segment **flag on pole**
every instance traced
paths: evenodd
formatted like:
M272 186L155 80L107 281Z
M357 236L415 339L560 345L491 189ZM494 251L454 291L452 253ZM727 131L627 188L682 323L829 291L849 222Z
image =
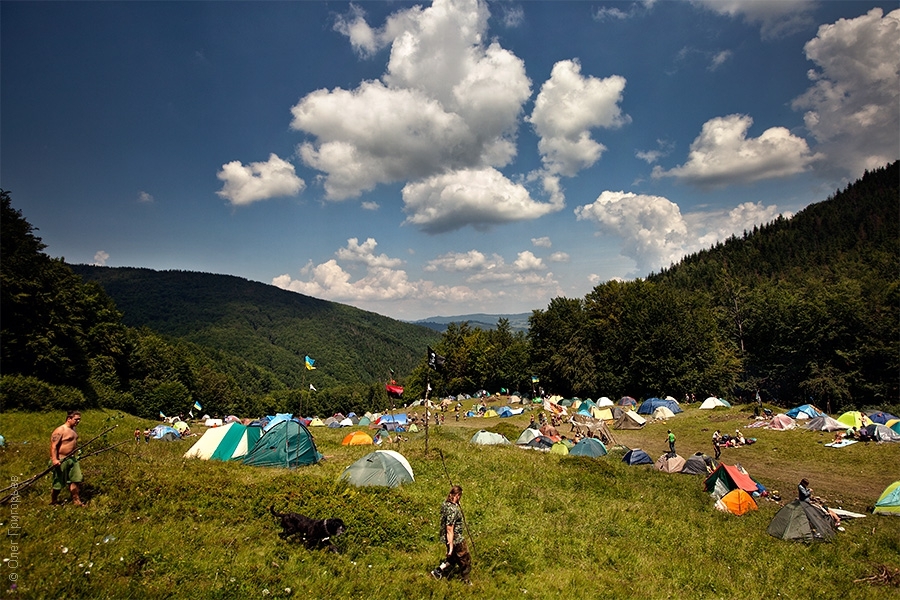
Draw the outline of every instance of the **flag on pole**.
M535 376L532 376L531 379L532 383L537 383L539 382L539 378Z
M445 361L445 357L438 355L431 347L427 347L427 358L428 366L433 369L437 371L441 370L443 366Z
M308 355L305 357L305 361L306 369L309 370L314 370L317 368L314 366L315 360L308 356Z
M201 404L197 401L195 401L193 405L193 408L199 411L203 409L202 408Z
M161 411L159 412L159 416L161 419L165 419L166 417L166 415Z
M312 384L309 385L310 391L317 391L317 389Z

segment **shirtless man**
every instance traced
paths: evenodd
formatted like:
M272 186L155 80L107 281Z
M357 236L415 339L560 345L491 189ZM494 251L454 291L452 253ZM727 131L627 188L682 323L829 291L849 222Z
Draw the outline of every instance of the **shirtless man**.
M77 506L83 506L80 496L80 485L83 479L79 463L74 455L67 459L68 455L73 453L77 447L78 435L75 429L81 419L81 413L77 411L69 411L66 418L66 422L55 429L51 435L50 454L50 460L53 467L53 480L51 496L51 504L59 504L59 493L65 485L68 485L73 504Z

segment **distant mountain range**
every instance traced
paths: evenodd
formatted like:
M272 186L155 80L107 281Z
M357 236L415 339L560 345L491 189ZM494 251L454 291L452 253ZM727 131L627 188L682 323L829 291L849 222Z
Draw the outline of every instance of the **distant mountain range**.
M513 332L520 331L527 332L529 328L529 319L532 313L505 314L487 314L481 313L453 316L435 316L412 322L414 324L424 326L439 332L445 331L449 323L460 323L468 322L471 327L476 327L486 330L492 330L496 328L498 321L502 318L508 319L510 328Z

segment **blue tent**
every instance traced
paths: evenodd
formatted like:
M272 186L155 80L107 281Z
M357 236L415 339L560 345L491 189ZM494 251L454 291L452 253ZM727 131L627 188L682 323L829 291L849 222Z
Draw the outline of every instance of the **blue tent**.
M647 453L641 449L637 448L628 451L623 457L623 462L630 465L653 464L653 461Z
M265 424L263 426L263 432L266 432L276 425L281 422L290 420L294 416L290 413L278 413L273 416L267 416L265 420Z
M879 411L866 415L870 420L875 423L885 425L888 421L899 418L891 414Z
M814 418L823 416L827 416L811 404L803 404L805 405L798 406L785 413L788 416L795 419L800 418ZM803 413L807 417L799 417Z
M683 412L677 402L658 398L651 398L644 401L637 410L638 414L644 414L651 415L658 407L665 407L672 411L673 414L677 414Z
M172 427L167 425L156 425L150 433L150 437L157 440L164 439L168 441L171 441L182 438L181 437L178 431Z
M403 424L407 424L408 420L407 415L408 414L403 413L395 415L385 414L380 417L377 421L378 424L389 423Z
M503 406L497 410L498 416L502 418L507 418L513 416L512 409L508 406Z

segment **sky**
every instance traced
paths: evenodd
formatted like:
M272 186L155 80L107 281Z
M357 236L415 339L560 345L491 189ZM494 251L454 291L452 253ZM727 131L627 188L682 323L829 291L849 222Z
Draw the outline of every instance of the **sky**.
M505 314L544 309L554 297L580 298L605 281L646 277L689 254L825 199L865 172L900 158L900 9L897 2L782 0L678 0L633 2L440 0L433 2L1 2L0 7L0 185L47 245L46 253L73 263L229 274L404 320L477 313Z

